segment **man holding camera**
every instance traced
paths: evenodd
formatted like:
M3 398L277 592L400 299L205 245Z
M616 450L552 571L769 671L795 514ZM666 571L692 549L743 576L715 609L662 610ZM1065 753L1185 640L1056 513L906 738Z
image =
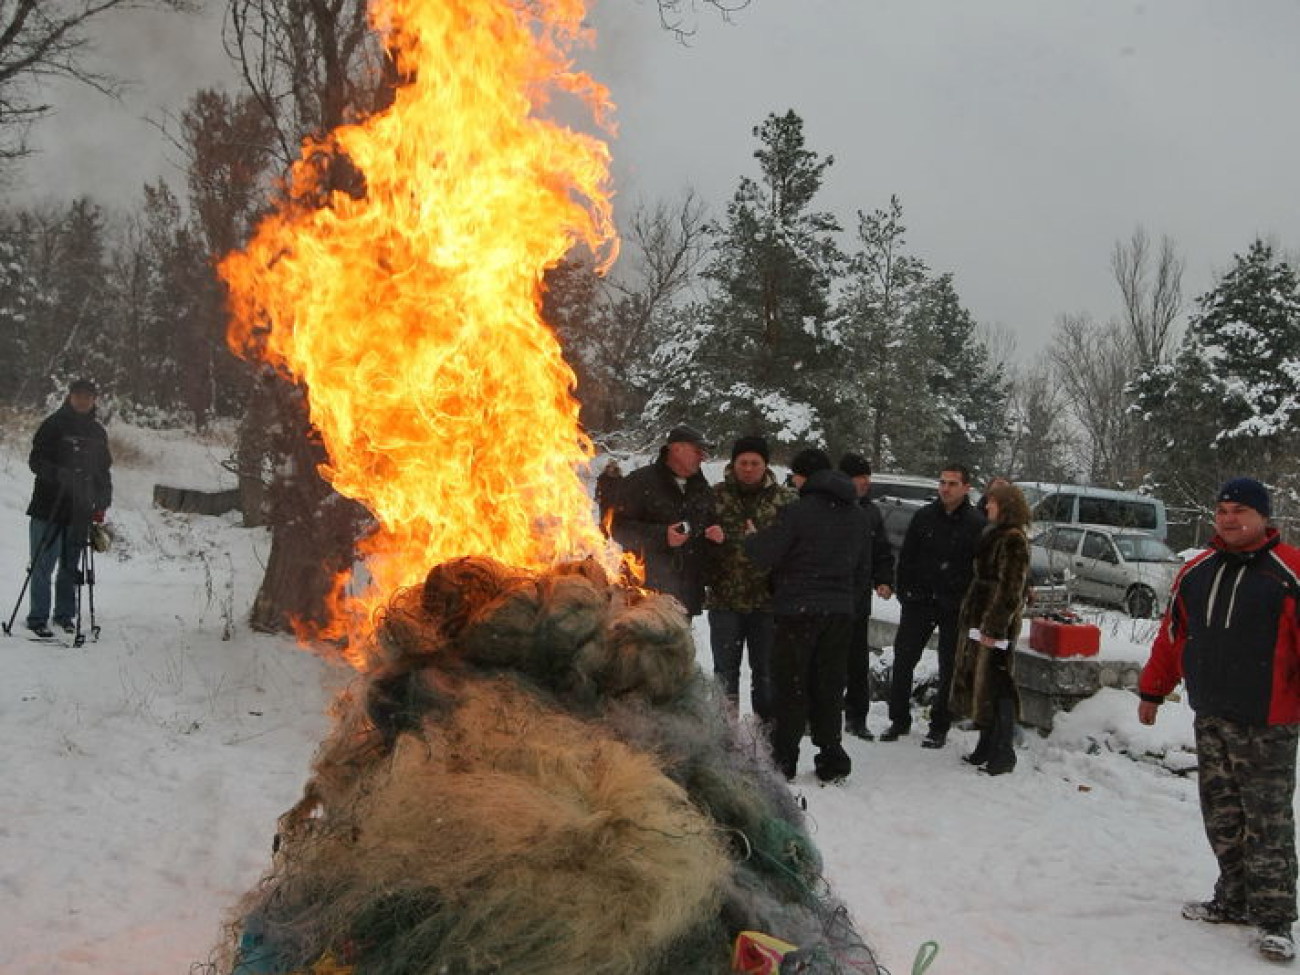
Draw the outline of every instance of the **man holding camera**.
M724 540L723 530L718 523L714 494L700 469L710 446L696 429L686 425L673 427L655 462L629 474L619 488L611 530L615 540L644 561L646 587L675 596L692 618L702 611L705 591L706 545L720 545Z
M28 464L36 477L32 498L27 509L31 558L29 605L26 626L36 637L51 638L51 577L58 568L53 587L53 625L68 633L74 632L79 565L92 522L101 523L112 498L111 461L105 428L96 420L96 386L88 379L74 381L62 406L42 422L35 434Z

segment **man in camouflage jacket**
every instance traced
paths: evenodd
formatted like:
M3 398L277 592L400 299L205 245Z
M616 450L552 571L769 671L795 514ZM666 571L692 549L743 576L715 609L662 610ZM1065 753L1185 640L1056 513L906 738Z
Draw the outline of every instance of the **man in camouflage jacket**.
M778 509L798 497L794 491L778 484L768 465L770 451L764 437L740 437L733 446L732 459L725 472L724 480L714 487L718 517L726 540L711 551L706 602L715 675L733 704L738 701L741 663L747 646L751 673L751 704L753 712L762 720L770 719L770 657L774 631L774 621L769 573L753 563L745 553L742 539L774 523Z

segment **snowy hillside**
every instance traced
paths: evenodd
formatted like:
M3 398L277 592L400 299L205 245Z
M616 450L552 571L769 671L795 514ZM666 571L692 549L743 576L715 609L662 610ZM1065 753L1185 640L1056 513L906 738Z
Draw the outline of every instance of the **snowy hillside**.
M151 507L152 484L223 485L223 445L114 424L116 546L99 560L95 604L101 639L78 649L32 643L22 634L23 605L13 637L1 638L0 739L7 745L0 785L0 971L8 975L173 975L203 968L228 910L268 865L275 818L298 798L313 750L326 731L331 694L351 678L284 640L250 633L243 621L268 550L265 533L239 528L237 519L167 514ZM818 787L807 748L795 788L806 797L811 828L826 860L828 879L850 906L883 965L896 975L910 972L919 945L934 940L940 950L929 972L953 975L1215 975L1273 970L1254 954L1250 929L1201 926L1179 918L1180 903L1209 895L1215 868L1200 828L1193 778L1176 775L1150 756L1170 754L1169 766L1186 765L1191 715L1179 705L1168 706L1155 729L1138 726L1132 695L1107 691L1062 719L1050 739L1026 735L1015 775L990 780L959 761L975 735L958 731L943 751L920 750L920 721L911 739L887 745L847 739L855 773L842 787ZM27 430L11 424L0 447L0 593L6 620L15 604L26 564ZM1107 654L1140 659L1149 628L1109 614L1102 619ZM707 634L702 621L696 630L701 662L708 663Z

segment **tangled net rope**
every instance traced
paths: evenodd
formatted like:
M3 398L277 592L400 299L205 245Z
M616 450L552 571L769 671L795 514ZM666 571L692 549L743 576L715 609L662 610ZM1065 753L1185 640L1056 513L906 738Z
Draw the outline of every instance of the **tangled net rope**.
M730 972L731 944L741 930L763 931L800 946L797 972L878 972L870 952L821 877L821 862L793 797L771 768L759 736L739 728L696 665L688 623L672 599L612 583L595 563L581 561L536 574L478 557L434 566L423 586L396 592L381 615L368 655L380 663L338 698L335 728L319 750L301 800L280 818L271 871L238 904L217 968L240 975L304 971L327 962L355 975L476 975L489 973L645 975Z

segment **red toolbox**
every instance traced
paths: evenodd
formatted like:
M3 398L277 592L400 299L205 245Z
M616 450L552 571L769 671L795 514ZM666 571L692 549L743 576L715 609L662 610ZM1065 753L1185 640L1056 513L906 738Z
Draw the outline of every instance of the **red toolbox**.
M1097 626L1085 623L1069 623L1043 618L1033 618L1031 622L1029 648L1054 657L1095 656L1099 651L1100 631Z

